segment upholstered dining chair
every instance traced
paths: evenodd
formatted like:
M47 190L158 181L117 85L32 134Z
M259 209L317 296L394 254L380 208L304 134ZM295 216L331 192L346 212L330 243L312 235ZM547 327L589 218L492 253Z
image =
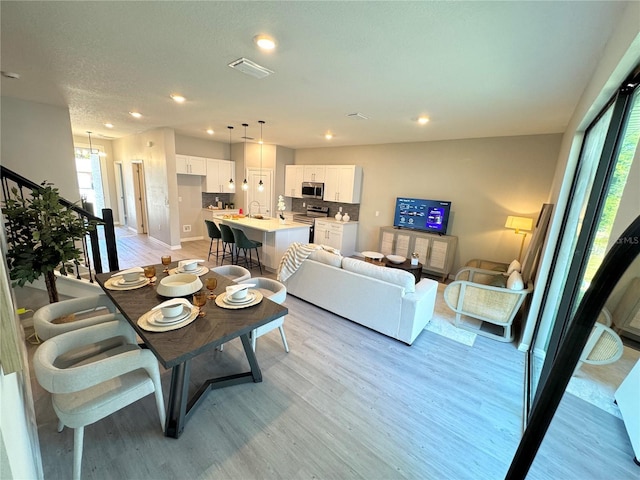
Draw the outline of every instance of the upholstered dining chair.
M224 276L236 282L240 282L248 279L252 277L250 271L243 267L238 265L224 265L220 266L211 268L211 271Z
M106 295L101 294L65 300L47 305L37 310L34 314L33 319L35 332L40 340L46 340L60 334L101 323L122 319L116 308Z
M262 269L258 251L258 248L262 246L262 242L251 240L248 238L243 230L234 228L231 228L235 240L236 250L236 263L239 263L239 259L240 251L242 250L246 268L252 268L256 262L253 261L251 251L255 250L257 261L257 265L262 275Z
M285 285L275 280L263 277L255 277L250 279L239 282L237 283L254 284L253 289L260 291L264 297L268 298L272 301L281 304L286 300L287 291ZM251 342L253 350L256 351L257 338L277 328L279 330L285 351L290 352L283 327L285 315L253 330L251 334Z
M219 227L221 232L221 236L223 244L223 253L222 258L220 264L223 264L228 250L231 257L231 264L236 263L234 259L236 252L235 238L231 229L228 225L221 223Z
M207 228L207 232L210 239L210 243L209 252L207 260L208 262L213 251L212 248L213 241L216 240L216 253L215 251L216 258L216 262L219 258L219 251L220 241L222 238L222 234L220 230L217 225L213 221L205 219L205 223Z
M165 410L157 360L151 351L141 349L137 344L134 330L124 321L112 321L61 334L44 341L37 349L33 358L34 369L39 384L52 395L53 408L59 420L58 432L66 426L74 429L74 446L73 479L80 479L83 447L84 427L104 418L153 392L162 429L165 423ZM80 362L79 350L87 352Z

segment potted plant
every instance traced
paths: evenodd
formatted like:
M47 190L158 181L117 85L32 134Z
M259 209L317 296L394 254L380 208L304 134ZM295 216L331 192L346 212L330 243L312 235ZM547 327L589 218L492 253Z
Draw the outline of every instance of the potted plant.
M58 189L45 181L40 188L32 190L30 197L24 198L20 196L17 188L13 187L10 195L2 209L6 220L8 249L7 260L12 286L24 286L27 282L31 283L43 275L51 304L59 300L56 284L55 270L59 268L61 273L71 273L71 268L67 266L67 262L77 263L81 256L81 251L76 246L76 241L95 229L96 223L79 217L71 208L62 204Z
M279 195L278 199L277 208L279 212L278 217L279 215L280 223L284 224L285 222L284 211L286 210L286 206L282 195Z

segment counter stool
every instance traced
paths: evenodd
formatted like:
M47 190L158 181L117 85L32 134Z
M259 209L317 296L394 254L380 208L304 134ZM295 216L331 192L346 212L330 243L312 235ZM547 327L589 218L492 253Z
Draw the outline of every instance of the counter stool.
M220 230L214 222L210 220L205 220L206 225L209 238L211 239L210 244L209 253L207 261L209 261L211 254L213 253L212 249L212 245L214 238L216 241L216 260L220 259L219 258L219 245L221 238L222 240L222 235Z
M235 239L231 227L225 224L221 223L220 226L221 236L223 244L223 253L222 258L220 264L223 264L228 250L231 256L231 264L238 263L234 261L234 250L236 250Z
M239 254L242 249L244 256L245 266L250 269L253 267L254 263L252 259L251 250L255 249L257 258L257 264L260 270L260 274L262 274L262 270L258 252L258 248L262 246L261 242L250 240L246 235L242 229L231 228L235 240L236 252L236 264L239 263ZM247 250L249 252L249 256L247 259Z
M268 298L276 303L281 304L285 301L287 292L285 285L273 279L262 277L255 277L249 279L237 282L241 284L255 284L254 289L260 291L264 297ZM289 349L283 327L285 315L255 329L251 333L251 342L253 350L256 350L257 337L277 328L279 329L285 351L289 353Z

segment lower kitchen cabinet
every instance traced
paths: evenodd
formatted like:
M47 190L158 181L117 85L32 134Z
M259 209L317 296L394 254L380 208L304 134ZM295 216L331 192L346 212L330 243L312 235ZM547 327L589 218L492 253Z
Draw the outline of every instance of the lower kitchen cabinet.
M316 219L314 227L314 243L329 246L339 250L343 256L350 256L355 253L357 236L358 222L344 222L332 220L320 220Z

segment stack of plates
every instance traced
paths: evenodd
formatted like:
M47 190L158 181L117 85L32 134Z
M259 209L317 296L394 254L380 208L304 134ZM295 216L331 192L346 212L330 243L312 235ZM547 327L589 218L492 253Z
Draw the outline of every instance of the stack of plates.
M239 309L252 306L260 303L263 298L263 296L261 292L257 290L249 290L245 298L238 300L233 299L227 296L226 291L218 295L215 300L216 305L223 308L230 309Z
M153 310L151 314L148 316L147 320L151 325L162 326L168 326L175 325L189 318L192 311L192 308L184 304L182 312L175 316L171 317L164 317L161 310Z
M140 277L139 279L132 281L127 281L121 276L119 276L114 278L113 283L115 286L122 287L130 287L142 285L143 283L147 282L147 278L145 277Z
M223 300L226 304L231 305L244 305L252 302L256 297L256 293L253 291L248 291L245 297L239 300L233 298L226 295L224 295Z

